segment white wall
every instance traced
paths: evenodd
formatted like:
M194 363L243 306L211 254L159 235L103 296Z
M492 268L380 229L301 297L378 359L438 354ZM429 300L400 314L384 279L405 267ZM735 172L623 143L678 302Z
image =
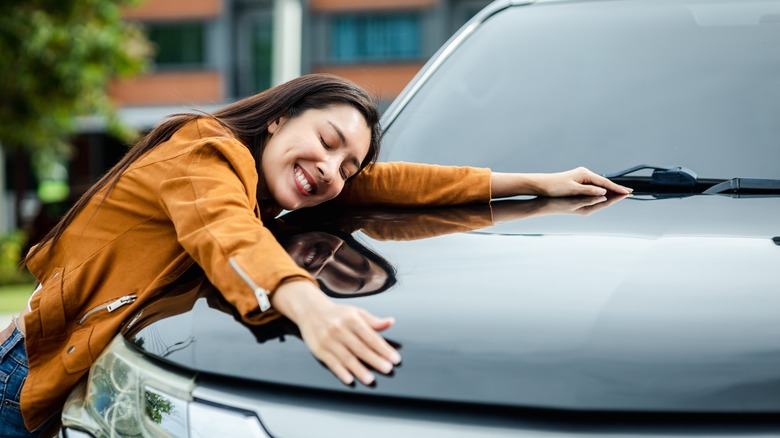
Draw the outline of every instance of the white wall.
M301 75L302 20L303 14L301 0L274 0L274 37L272 77L272 85L278 85Z

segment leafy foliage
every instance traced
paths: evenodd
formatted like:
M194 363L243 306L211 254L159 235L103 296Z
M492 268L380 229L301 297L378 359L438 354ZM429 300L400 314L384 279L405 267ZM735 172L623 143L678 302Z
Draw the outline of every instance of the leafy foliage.
M27 283L32 281L32 276L25 270L20 269L21 252L25 242L25 236L23 232L18 231L10 234L0 234L0 285L10 284Z
M172 403L167 399L155 393L149 391L145 391L146 404L146 408L145 408L147 416L156 424L161 424L163 419L163 415L169 415L174 409Z
M22 148L30 152L39 167L68 155L67 139L76 130L76 117L96 115L105 117L109 130L115 134L126 136L116 118L106 91L109 80L113 77L130 75L142 71L151 48L139 27L122 20L121 8L135 4L138 0L25 0L21 1L3 1L0 5L0 121L0 145L6 149Z

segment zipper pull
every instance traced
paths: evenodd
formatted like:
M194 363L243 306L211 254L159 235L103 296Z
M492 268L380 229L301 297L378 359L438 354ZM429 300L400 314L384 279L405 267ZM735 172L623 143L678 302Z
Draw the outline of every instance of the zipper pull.
M127 295L129 296L124 296L113 302L109 304L106 308L108 312L112 312L117 309L127 304L133 303L137 299L136 295Z
M256 297L258 301L261 312L265 312L267 310L271 308L270 300L267 293L264 289L258 287L254 291Z
M261 312L264 312L272 307L268 296L268 291L258 286L240 267L237 263L234 258L229 258L228 262L235 271L242 279L253 291L258 302Z

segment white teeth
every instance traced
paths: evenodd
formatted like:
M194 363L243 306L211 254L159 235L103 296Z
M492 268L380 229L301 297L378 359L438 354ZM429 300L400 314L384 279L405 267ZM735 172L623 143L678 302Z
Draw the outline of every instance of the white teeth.
M311 185L308 182L299 168L295 167L295 175L297 179L308 193L311 193L312 189Z
M312 250L309 255L308 255L304 261L304 265L306 266L310 265L314 258L316 250Z

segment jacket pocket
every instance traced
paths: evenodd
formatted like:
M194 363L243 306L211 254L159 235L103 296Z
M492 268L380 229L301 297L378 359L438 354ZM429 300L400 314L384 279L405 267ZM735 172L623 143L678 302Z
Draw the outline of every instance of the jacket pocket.
M55 338L62 335L65 330L67 318L64 304L63 289L64 268L56 267L51 276L43 281L42 288L36 293L40 297L37 305L34 309L39 311L41 336L44 338Z
M89 310L80 317L78 321L78 326L82 325L89 320L112 312L128 304L135 302L137 298L137 295L130 294L132 295L126 295L101 304Z
M84 370L90 367L94 360L89 347L89 341L93 330L93 326L87 326L87 327L74 331L66 344L65 348L61 354L62 362L65 369L69 374L74 374Z

